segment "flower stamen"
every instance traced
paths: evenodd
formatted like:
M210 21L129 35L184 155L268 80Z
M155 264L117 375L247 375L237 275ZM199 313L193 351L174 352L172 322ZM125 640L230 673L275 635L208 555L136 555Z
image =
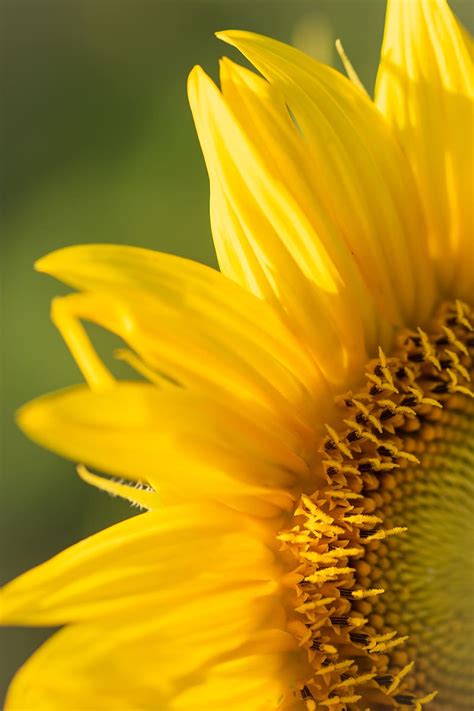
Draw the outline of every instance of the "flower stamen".
M358 393L346 393L337 404L351 415L341 419L342 427L329 426L319 451L323 457L315 477L322 482L317 491L303 495L294 512L295 525L278 536L296 561L301 579L296 588L295 618L290 629L307 649L313 676L304 680L300 696L311 710L316 704L340 711L350 704L352 709L376 709L397 706L418 709L436 697L430 687L450 694L456 683L422 664L427 636L435 637L430 625L420 622L421 601L430 588L430 616L446 627L452 617L437 586L455 553L451 528L433 533L429 523L429 512L448 486L452 497L454 489L469 486L466 470L474 412L470 383L473 366L470 309L459 301L443 305L430 330L402 331L389 358L379 349L379 357L369 364L366 387ZM451 571L449 584L463 588L462 576ZM468 654L468 644L460 638L456 644ZM402 490L408 487L411 492L406 501ZM450 539L444 544L439 537L443 535Z

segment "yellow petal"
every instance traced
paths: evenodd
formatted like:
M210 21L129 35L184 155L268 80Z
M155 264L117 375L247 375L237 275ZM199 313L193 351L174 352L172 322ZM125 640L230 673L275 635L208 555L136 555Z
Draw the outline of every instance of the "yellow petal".
M270 711L289 708L283 705L290 695L286 682L287 671L283 666L284 657L275 653L265 655L255 655L223 662L212 668L203 682L186 690L178 695L171 704L172 711L209 711L209 709L226 709L226 711Z
M299 161L313 196L313 215L308 214L306 197L297 206L298 212L291 201L286 200L288 215L299 215L303 209L318 239L301 229L302 223L296 218L297 236L284 236L280 223L277 237L283 240L293 256L301 253L301 242L306 234L306 245L313 240L313 247L323 259L326 250L349 293L340 290L340 299L354 321L358 318L352 297L354 280L350 279L350 265L341 246L341 240L372 296L357 304L358 311L363 314L366 337L370 344L384 339L376 331L384 326L371 324L371 314L381 309L383 315L391 320L412 321L426 316L432 305L433 292L431 274L426 268L426 249L423 243L423 222L412 175L401 151L381 117L367 98L338 73L315 62L298 51L270 39L244 32L219 33L224 40L238 47L269 81L273 90L283 96L296 120L301 133L300 140L312 166L312 173L307 168L308 160ZM216 134L229 134L229 120L209 88L207 101L212 102L212 110L204 113L203 89L198 86L199 73L195 72L191 82L191 97L208 165L213 160L221 170L229 160ZM243 157L242 141L236 144L235 129L227 152L235 145L234 161L241 164L241 172L252 174L252 165ZM273 143L270 139L270 150L264 142L259 157L268 175L278 181L278 175L263 154L273 154ZM235 170L233 176L219 186L223 195L240 201L241 190L234 189ZM244 135L249 138L243 115L246 108L237 109L235 100L232 104L235 120L239 119ZM254 191L254 211L266 197L261 187ZM324 226L332 223L337 229L338 239L331 238ZM288 140L277 156L284 155L288 164ZM217 160L212 158L212 141L219 152ZM293 151L289 161L298 162ZM263 240L257 231L253 240ZM306 262L313 270L314 260ZM316 208L319 219L313 217Z
M6 585L0 593L0 619L2 624L57 625L82 621L115 619L122 620L144 614L167 615L188 600L191 587L194 600L227 589L255 585L255 591L266 581L270 586L277 574L273 554L250 530L244 518L229 511L202 504L198 507L189 505L166 507L155 513L142 514L111 527L76 544Z
M220 395L226 403L230 395L246 411L251 400L284 426L288 432L297 432L299 437L307 440L307 449L314 450L314 434L318 421L315 404L327 392L323 378L305 350L267 304L247 293L213 270L180 258L138 249L105 245L87 245L60 250L40 260L38 268L88 292L56 300L53 305L53 318L63 334L86 377L94 388L99 379L87 377L94 371L88 358L90 346L83 346L84 333L77 339L79 319L95 322L121 336L156 373L164 373L187 387L216 398Z
M354 293L361 294L361 281L347 247L341 243L331 221L314 209L315 202L309 188L305 183L303 149L293 150L295 127L285 125L282 119L272 119L272 111L258 110L265 98L260 91L248 99L254 112L248 117L242 103L237 116L228 104L240 104L230 89L229 77L225 82L227 100L198 67L189 76L189 97L210 177L211 189L211 222L222 268L232 277L279 309L282 318L307 347L329 381L337 388L344 387L351 369L360 367L364 359L364 329L356 312L349 317L344 308L350 300L365 303L368 299L354 298ZM246 130L256 114L267 127L265 141L258 142ZM241 93L254 91L247 83L239 87ZM331 254L328 246L340 256L338 264ZM327 239L325 244L318 232L318 226ZM228 75L231 65L226 64Z
M76 471L82 480L108 493L113 496L119 496L130 502L132 505L141 509L152 510L158 508L160 501L158 494L150 487L142 484L141 482L135 482L135 484L128 484L97 475L91 472L83 465L79 464Z
M444 293L466 299L473 298L473 258L472 239L474 223L473 214L474 175L473 164L473 120L474 75L472 59L472 40L456 21L445 0L389 0L380 68L377 81L376 102L396 131L415 173L428 224L430 249L440 287Z
M220 330L213 320L198 311L176 307L172 308L142 292L120 291L104 293L78 293L54 300L52 308L53 319L69 345L86 378L89 373L89 361L82 358L83 353L91 350L73 342L70 335L77 333L77 324L82 319L93 322L115 333L127 342L156 376L153 380L162 390L163 374L172 381L214 400L220 400L225 407L231 395L235 406L239 406L244 416L250 419L252 415L259 422L272 421L275 427L281 426L283 438L292 437L295 448L301 448L305 439L308 452L314 447L314 436L319 420L315 413L315 403L300 380L263 350L260 343L250 340L247 334L236 334L234 326L225 324ZM97 380L88 381L95 389Z
M314 379L314 368L300 343L292 335L268 305L239 288L215 270L193 261L172 255L135 247L100 244L74 246L55 251L39 260L35 266L39 271L47 273L80 290L97 291L139 290L145 291L171 308L181 308L199 312L204 317L219 320L217 326L222 327L227 322L229 327L235 328L235 339L246 335L271 353L287 367L301 373L300 378Z
M18 416L19 425L36 442L66 457L116 476L149 482L168 501L198 498L216 500L263 515L274 515L280 507L290 506L289 489L300 485L308 471L305 462L279 440L278 434L247 420L232 409L177 388L172 392L161 392L153 385L123 382L107 391L92 391L86 387L73 388L35 400L22 408Z
M411 194L412 178L401 152L372 104L362 92L336 71L319 63L288 45L253 33L231 31L218 34L220 38L238 48L284 96L296 118L319 172L319 189L315 199L323 201L337 225L341 225L347 242L361 271L372 285L379 298L387 299L387 308L394 314L400 304L403 313L413 318L413 296L418 291L419 306L426 308L425 297L417 287L416 268L420 266L419 257L423 254L419 232L420 216L415 194ZM408 193L411 199L408 205L406 198ZM388 294L390 280L393 287ZM416 261L410 264L410 257Z
M220 661L240 656L238 650L268 625L272 617L277 625L284 621L274 604L267 598L259 598L253 587L217 592L203 600L194 598L191 586L185 604L177 607L172 613L161 616L158 611L141 615L139 610L119 625L115 619L108 623L72 625L58 632L39 649L18 672L7 696L6 711L22 711L33 709L37 711L62 711L66 709L86 711L148 711L152 709L172 709L173 700L185 690L200 683Z

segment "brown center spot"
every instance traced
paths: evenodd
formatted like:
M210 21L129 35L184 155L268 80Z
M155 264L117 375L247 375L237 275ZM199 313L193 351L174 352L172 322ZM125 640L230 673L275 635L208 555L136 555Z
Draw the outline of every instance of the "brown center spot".
M298 693L310 711L322 707L340 711L376 711L391 708L419 709L432 700L431 709L471 710L474 687L472 665L474 632L472 592L473 565L472 560L474 505L474 403L470 386L474 351L474 334L469 306L456 302L442 305L429 330L401 331L390 358L379 352L379 358L369 364L365 387L340 399L341 427L330 427L320 449L321 457L317 479L324 483L310 495L303 495L295 511L292 526L278 537L296 563L293 578L295 611L289 627L307 651L309 673Z

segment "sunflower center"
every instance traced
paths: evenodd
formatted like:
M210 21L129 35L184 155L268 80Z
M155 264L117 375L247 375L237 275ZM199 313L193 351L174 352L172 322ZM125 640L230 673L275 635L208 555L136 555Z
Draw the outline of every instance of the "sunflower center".
M474 630L473 588L474 452L474 402L469 384L473 368L474 340L470 308L459 302L442 305L429 330L401 331L390 358L379 352L379 358L369 364L366 384L359 392L340 397L341 427L327 427L328 434L321 445L321 462L315 474L319 487L310 495L303 495L294 513L293 526L278 536L297 564L292 581L296 613L289 626L307 652L308 666L299 694L310 710L323 706L331 709L372 710L409 707L417 710L437 696L432 708L461 711L471 709L474 689L472 669Z
M385 590L384 595L372 605L359 610L369 615L369 623L374 631L391 627L409 637L404 649L397 652L394 661L402 666L411 660L415 662L412 686L421 691L427 688L440 690L434 707L472 710L474 685L472 660L474 656L474 610L472 593L474 580L473 542L474 504L474 401L463 394L449 397L443 408L431 411L420 427L419 434L406 443L420 458L420 464L399 469L388 487L382 482L377 512L388 527L407 525L407 533L396 540L389 540L368 554L367 561L371 568L363 571L369 585L377 584Z

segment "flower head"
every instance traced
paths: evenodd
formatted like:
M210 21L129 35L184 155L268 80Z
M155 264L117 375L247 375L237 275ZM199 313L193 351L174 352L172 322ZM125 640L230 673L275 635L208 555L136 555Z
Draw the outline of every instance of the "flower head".
M473 623L468 536L472 524L473 372L472 187L472 115L473 83L471 41L443 0L389 0L375 102L345 77L281 43L255 34L233 31L218 34L248 57L260 75L222 59L219 90L199 67L190 74L189 97L210 177L212 230L222 273L177 257L129 247L94 245L67 248L41 259L36 267L78 290L53 302L53 317L88 383L33 401L19 412L19 424L34 440L77 462L82 479L147 510L83 541L5 586L2 613L5 623L64 626L21 668L9 692L6 709L57 709L282 710L423 708L471 709ZM117 382L94 351L80 321L92 321L119 335L129 347L118 354L143 376L143 382Z

